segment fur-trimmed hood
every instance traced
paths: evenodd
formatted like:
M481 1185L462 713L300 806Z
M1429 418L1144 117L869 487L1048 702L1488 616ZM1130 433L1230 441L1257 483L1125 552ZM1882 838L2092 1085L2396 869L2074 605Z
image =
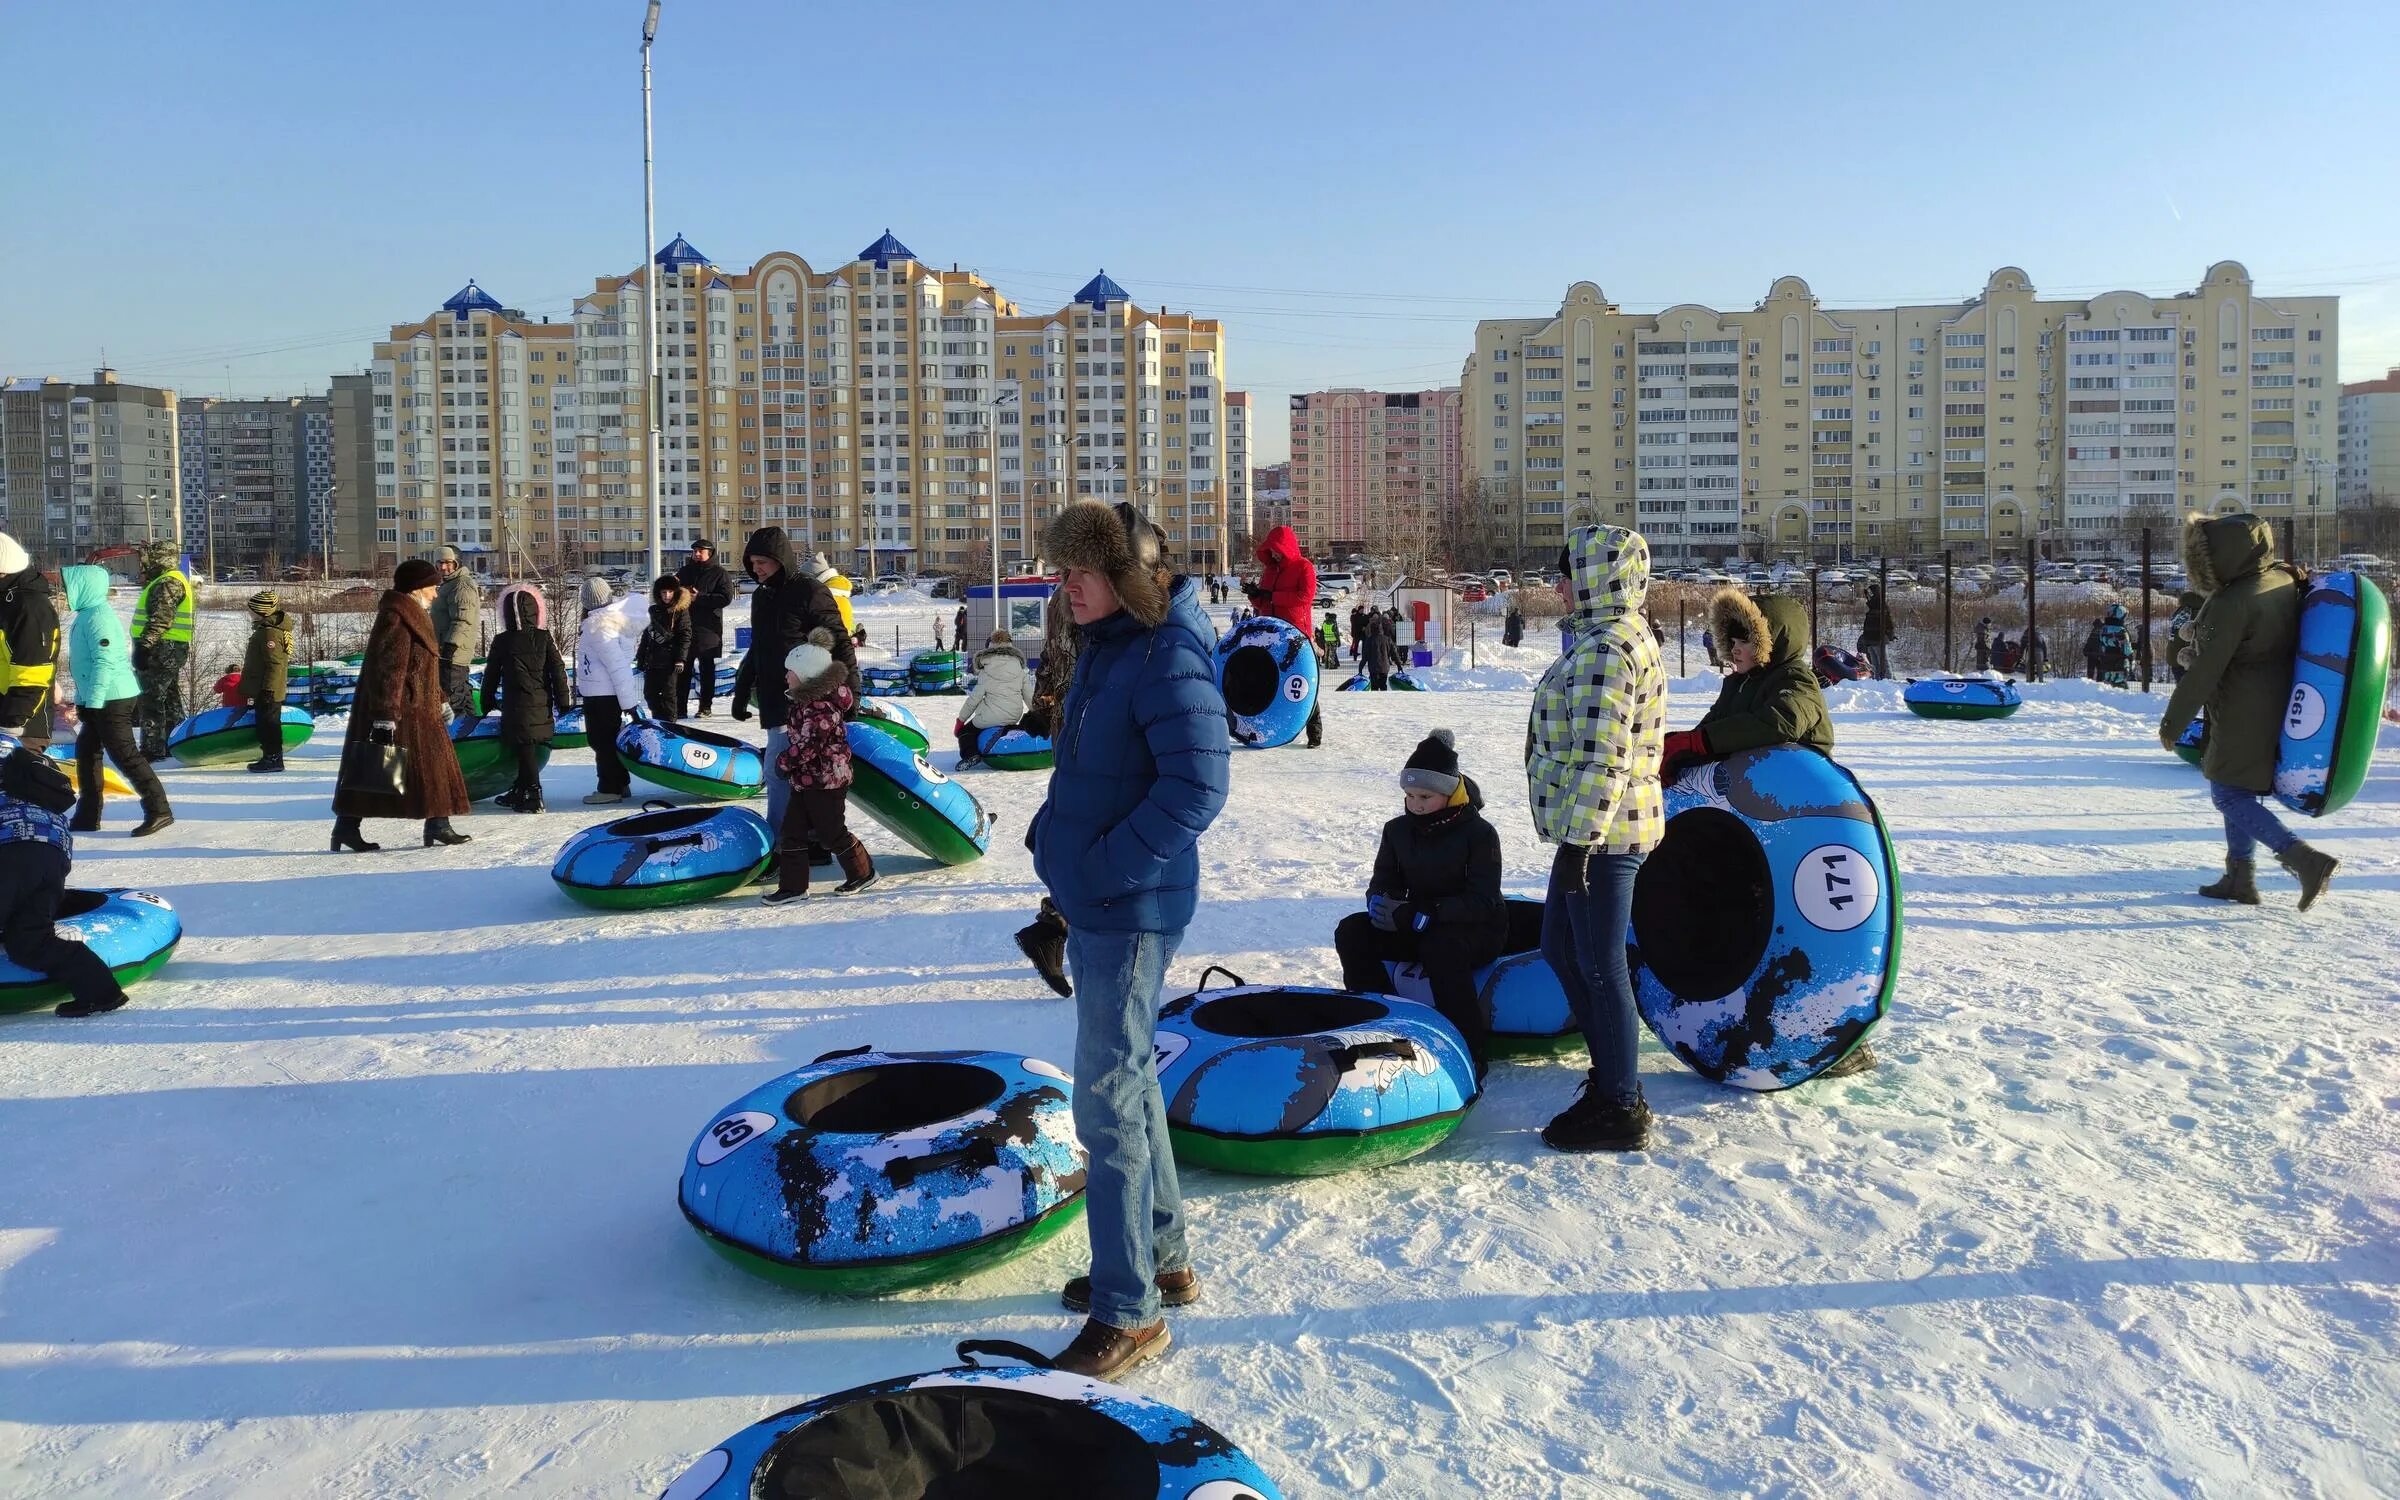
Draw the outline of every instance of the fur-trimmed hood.
M2196 511L2186 516L2181 553L2194 591L2211 596L2226 585L2262 571L2274 559L2275 549L2271 524L2262 518L2248 513L2214 517Z
M1789 595L1770 593L1753 598L1737 588L1724 588L1711 597L1709 608L1710 626L1720 653L1724 652L1732 638L1730 627L1738 621L1751 640L1764 642L1760 666L1807 660L1814 642L1805 609L1797 599Z
M1156 526L1144 521L1151 535L1139 554L1116 507L1103 501L1079 501L1065 508L1050 524L1043 543L1043 556L1055 564L1103 574L1110 580L1126 613L1146 628L1155 628L1166 618L1173 576L1162 562Z
M495 611L504 629L529 629L546 630L548 625L546 601L541 590L532 584L518 582L509 584L500 591L495 601Z
M1725 587L1718 590L1711 596L1707 608L1707 624L1716 650L1723 655L1738 638L1771 645L1772 633L1758 605L1739 587Z

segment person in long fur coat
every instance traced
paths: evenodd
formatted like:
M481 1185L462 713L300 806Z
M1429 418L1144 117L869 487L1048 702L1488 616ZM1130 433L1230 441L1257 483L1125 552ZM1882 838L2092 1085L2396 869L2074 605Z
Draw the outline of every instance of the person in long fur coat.
M470 810L466 787L448 731L448 710L440 675L441 653L427 607L442 582L432 563L410 558L396 569L393 587L382 596L361 664L345 741L343 765L369 746L397 744L405 757L405 780L398 796L345 789L337 779L332 848L372 851L381 847L365 840L359 824L368 817L423 819L425 845L464 843L471 837L453 830L449 820Z

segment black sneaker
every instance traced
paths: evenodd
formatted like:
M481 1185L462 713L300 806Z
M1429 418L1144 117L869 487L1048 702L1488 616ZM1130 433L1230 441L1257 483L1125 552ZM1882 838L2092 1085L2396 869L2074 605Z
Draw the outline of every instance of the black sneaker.
M864 892L874 887L879 882L879 875L872 868L865 872L844 881L836 887L835 894L850 894Z
M89 1003L80 999L71 999L56 1006L53 1014L61 1017L78 1018L112 1011L125 1005L128 997L120 987L112 996L97 1003Z
M1602 1151L1625 1152L1645 1150L1651 1114L1645 1101L1638 1097L1629 1105L1601 1101L1586 1083L1583 1091L1567 1109L1551 1120L1541 1133L1545 1144L1556 1151L1581 1153Z
M806 897L809 892L805 889L790 890L779 887L762 895L762 904L770 906L778 906L798 901Z

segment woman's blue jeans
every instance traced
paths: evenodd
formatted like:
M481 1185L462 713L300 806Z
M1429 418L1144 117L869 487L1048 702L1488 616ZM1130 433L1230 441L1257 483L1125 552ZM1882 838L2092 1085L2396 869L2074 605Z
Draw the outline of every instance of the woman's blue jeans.
M1561 846L1555 855L1547 892L1541 946L1545 958L1558 976L1588 1045L1592 1097L1629 1106L1641 1097L1638 1075L1638 1021L1626 953L1635 881L1645 855L1595 853L1580 847Z

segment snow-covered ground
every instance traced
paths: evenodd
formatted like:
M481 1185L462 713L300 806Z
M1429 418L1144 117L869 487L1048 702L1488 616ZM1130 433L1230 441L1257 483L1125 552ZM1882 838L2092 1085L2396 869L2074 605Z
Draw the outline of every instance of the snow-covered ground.
M2264 910L2226 910L2189 895L2222 848L2195 773L2157 748L2146 704L2082 686L2041 689L2004 724L1931 724L1905 716L1888 686L1836 695L1843 756L1882 803L1908 880L1904 978L1875 1073L1768 1097L1713 1088L1645 1045L1655 1145L1633 1159L1556 1157L1534 1135L1573 1088L1568 1065L1505 1065L1461 1131L1430 1156L1371 1175L1291 1182L1187 1175L1207 1299L1176 1317L1177 1350L1139 1381L1242 1442L1294 1496L1864 1495L2359 1496L2400 1492L2400 1223L2392 1166L2400 1143L2400 730L2358 805L2308 833L2345 861L2333 892L2305 919L2273 870ZM716 1109L763 1079L837 1047L1005 1047L1063 1061L1073 1025L1010 944L1037 895L1018 839L1044 779L993 773L969 778L1002 822L987 860L944 870L869 831L887 882L866 896L603 917L564 901L545 875L592 782L586 754L553 762L547 816L477 815L462 849L331 856L323 848L335 736L325 732L283 777L169 772L181 822L152 842L86 838L78 877L167 893L191 932L173 964L112 1018L0 1018L0 1492L15 1497L618 1495L653 1493L723 1435L798 1398L943 1363L968 1334L1056 1344L1073 1328L1054 1293L1082 1264L1079 1234L977 1280L882 1301L811 1301L742 1274L702 1247L673 1203L682 1151ZM1331 929L1362 887L1401 758L1428 725L1449 724L1491 801L1517 890L1540 888L1519 763L1523 686L1328 699L1328 748L1237 756L1231 807L1203 845L1209 893L1173 977L1219 962L1254 980L1332 981ZM1710 684L1677 692L1672 723L1690 723Z

